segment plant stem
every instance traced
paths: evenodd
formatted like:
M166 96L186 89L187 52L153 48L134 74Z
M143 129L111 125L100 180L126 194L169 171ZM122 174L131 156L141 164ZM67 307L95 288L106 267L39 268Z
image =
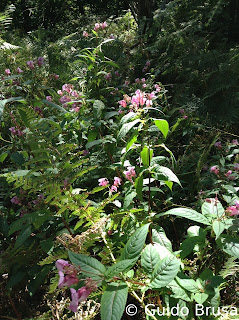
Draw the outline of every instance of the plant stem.
M109 251L110 254L113 261L116 262L116 260L111 250L105 237L105 232L102 232L102 238L106 246Z

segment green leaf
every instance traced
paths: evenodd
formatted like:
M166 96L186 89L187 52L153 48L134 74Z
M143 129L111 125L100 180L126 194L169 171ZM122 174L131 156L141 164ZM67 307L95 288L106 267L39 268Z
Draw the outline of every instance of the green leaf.
M122 317L125 307L127 299L128 293L128 288L126 284L124 283L112 283L107 286L107 287L102 296L101 303L101 320L120 320Z
M173 294L170 294L171 299L172 298L179 299L183 299L185 301L189 302L191 301L190 294L185 291L175 280L172 280L167 287L168 287L172 290Z
M31 227L32 226L29 226L25 229L21 230L21 231L18 236L15 243L14 247L15 249L21 246L30 236L32 232Z
M137 193L133 190L129 190L131 191L125 195L124 200L123 208L126 210L130 205L135 197L136 197Z
M155 124L162 133L165 138L167 137L169 129L169 125L167 121L162 119L155 119L154 122Z
M3 163L6 158L8 155L8 154L9 153L5 152L1 154L0 155L0 162Z
M182 273L180 273L175 279L180 285L182 287L186 290L191 292L194 293L200 292L200 289L198 285L195 280L192 279L186 275L185 275Z
M215 220L212 225L213 231L214 231L216 235L216 240L220 235L225 229L225 225L222 221L216 220Z
M171 209L164 213L161 213L154 216L158 218L160 218L159 217L167 215L167 214L189 219L190 220L194 221L207 225L211 225L211 224L206 217L192 209L184 208L173 208L175 209Z
M26 274L26 272L20 270L20 271L17 272L11 276L5 288L8 290L10 289L22 280Z
M239 238L236 238L230 235L224 235L220 237L219 237L216 242L222 250L231 256L233 256L239 259Z
M206 216L207 218L218 217L216 216L221 217L224 213L225 211L222 205L218 200L216 202L214 198L211 199L208 199L212 202L207 202L205 201L202 205L201 210L202 208L202 214Z
M197 293L193 294L193 298L197 303L202 305L207 299L209 296L208 294L201 292L199 293Z
M99 100L95 100L93 104L93 113L96 118L99 119L101 118L103 110L105 109L105 106L103 102Z
M121 272L125 272L127 270L131 269L135 263L135 260L133 259L128 259L126 260L118 261L117 263L113 265L108 268L105 274L106 279L108 279L108 280L116 276Z
M140 255L141 252L144 246L145 242L148 232L149 224L147 224L143 226L135 231L134 234L130 237L125 246L121 254L120 259L120 260L133 259L136 261Z
M195 237L191 237L184 240L181 245L180 248L182 250L180 254L181 258L183 259L187 256L192 252L195 251L199 251L205 247L205 238L197 236L193 236Z
M136 178L135 182L135 186L137 194L140 200L143 201L142 189L143 187L143 174L142 174L137 178Z
M118 138L119 140L125 137L125 135L138 123L142 121L140 119L136 119L132 121L133 122L123 124L123 125L120 130L118 134Z
M10 102L17 101L21 101L23 100L22 97L12 97L12 98L1 100L0 101L0 119L2 115L4 110L5 105Z
M149 166L153 155L153 149L148 150L150 149L146 146L145 146L141 152L140 155L144 166L147 167Z
M141 264L145 271L148 275L151 275L158 262L160 259L159 253L158 252L151 243L144 248L144 249L141 256Z
M169 168L155 164L151 169L152 171L165 177L167 179L162 178L163 181L168 180L168 181L172 181L178 183L181 187L181 184L178 178Z
M21 166L24 162L25 164L25 160L22 153L17 152L13 152L15 153L11 154L11 157L13 161L17 164Z
M88 143L94 141L96 138L98 134L98 130L91 130L88 135Z
M180 266L180 260L172 256L171 257L167 257L160 261L159 261L154 270L152 274L151 287L154 289L158 289L164 287L170 283L176 276L179 270Z
M105 266L96 259L92 257L81 254L75 253L68 250L69 257L73 265L80 269L81 272L94 280L98 281L103 279L103 275L105 274L106 270ZM97 284L100 285L100 283Z
M167 237L163 228L159 226L154 226L152 230L152 241L161 245L162 246L166 247L168 250L172 252L172 246L171 242Z
M128 151L131 147L137 140L138 135L138 131L134 131L132 138L130 139L126 146L126 151Z

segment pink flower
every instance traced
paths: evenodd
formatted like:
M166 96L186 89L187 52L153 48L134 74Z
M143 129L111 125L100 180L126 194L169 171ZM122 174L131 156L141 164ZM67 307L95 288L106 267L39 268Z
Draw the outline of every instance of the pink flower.
M38 57L37 62L37 63L40 68L44 63L44 58L42 57Z
M16 70L17 73L19 74L23 72L23 71L19 66Z
M100 28L100 24L98 23L96 23L94 29L96 31Z
M34 62L32 61L27 61L27 65L32 71L35 67L34 66Z
M122 107L126 108L127 106L126 101L124 100L122 100L118 102Z
M135 81L136 83L140 83L140 79L138 78L136 78Z
M52 97L50 96L46 96L46 100L47 100L51 102L52 102Z
M115 74L118 78L120 75L119 71L115 71Z
M239 204L236 200L235 203L235 205L233 206L229 206L226 210L229 214L231 216L235 215L239 215Z
M146 72L148 68L147 66L143 68L142 71L142 72Z
M106 186L110 183L109 182L107 178L100 178L99 180L98 178L99 186Z
M210 168L210 172L212 172L216 174L217 176L219 173L219 168L217 166L213 166Z
M105 75L104 77L108 82L112 77L110 73L109 73Z
M77 312L77 308L80 302L82 302L86 300L90 294L92 290L89 288L85 286L76 291L75 289L71 288L70 287L71 294L71 298L72 300L70 304L69 309L74 312Z
M80 97L79 96L79 95L76 90L74 90L71 92L71 96L72 96L76 98Z
M101 28L104 30L107 26L108 28L108 25L106 21L102 23L101 24Z
M154 86L156 90L156 92L160 92L161 91L161 87L157 84L154 85L156 86Z
M182 108L183 109L179 109L179 113L184 114L185 112L186 111Z
M144 79L143 77L141 80L142 83L145 83L146 81L145 77Z
M214 145L216 147L220 149L221 147L222 149L221 141L217 141Z
M119 187L117 186L121 185L121 178L119 177L114 177L114 186Z
M131 181L132 183L132 177L135 177L136 176L135 167L131 166L132 167L127 167L127 170L123 172L125 175L127 180Z
M232 170L229 170L226 174L225 172L225 176L228 177L232 174Z
M63 94L64 93L60 90L58 90L57 93L62 96Z
M237 145L239 144L237 139L233 139L232 142L232 144Z
M234 165L234 169L235 171L239 171L239 163L235 163Z
M147 100L146 102L146 106L149 107L152 105L152 100Z
M186 115L182 118L187 119L189 117Z
M6 75L10 75L11 73L10 69L5 69L5 73Z
M110 191L113 192L117 192L117 187L114 185L112 185Z
M87 31L83 31L83 35L84 37L88 37L89 35Z
M15 127L13 127L9 128L9 129L13 135L16 135L17 133L17 131Z
M14 204L21 205L21 203L20 199L16 196L14 196L11 200L12 203Z
M59 79L59 75L55 74L54 75L55 80L58 80Z
M65 95L63 96L58 100L63 104L71 101L71 98Z
M79 279L77 277L77 270L73 265L69 264L69 262L62 259L58 259L56 262L56 266L58 270L59 276L60 276L58 286L59 288L63 288L65 286L69 287L70 286L78 283L79 281Z
M151 62L149 60L145 62L147 63L144 65L149 66L151 65Z

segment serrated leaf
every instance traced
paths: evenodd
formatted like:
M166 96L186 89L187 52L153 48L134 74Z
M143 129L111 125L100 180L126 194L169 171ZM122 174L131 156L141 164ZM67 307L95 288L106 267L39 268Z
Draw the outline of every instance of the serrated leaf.
M125 246L121 254L120 259L120 260L133 259L136 261L140 255L141 252L144 246L145 242L148 232L149 224L147 224L143 226L135 231L134 234L130 237Z
M176 276L179 270L180 266L180 261L176 258L172 256L173 257L167 257L160 261L159 261L154 270L152 274L151 285L152 289L158 289L164 287L170 283Z
M197 284L196 281L190 278L182 273L180 273L175 279L180 285L181 286L185 289L193 293L201 292L200 291L200 289Z
M118 137L117 137L119 140L125 137L125 135L138 123L142 121L140 119L136 119L132 121L133 122L123 124L123 125L120 130L118 134Z
M239 259L239 238L236 238L230 235L224 235L220 237L219 237L216 242L222 250L231 256L233 256Z
M151 275L153 271L160 259L159 253L158 252L151 243L144 248L144 249L141 256L141 264L145 271L148 275Z
M101 301L101 320L120 320L123 314L125 307L127 299L128 293L128 288L126 284L124 283L112 283L107 286L107 287L102 296Z
M166 167L155 164L152 168L151 167L152 171L165 177L167 179L161 179L164 181L166 180L178 183L181 187L181 184L178 178L173 172L172 170Z
M170 251L172 252L172 246L171 242L167 237L163 228L159 226L154 226L154 228L152 230L152 241L161 245L165 247Z
M105 274L106 279L110 279L116 276L121 272L125 272L127 270L132 268L135 263L135 260L126 259L126 260L119 261L115 264L109 267L107 270Z
M73 265L80 269L81 272L94 280L98 281L103 279L103 275L105 274L106 270L105 266L96 259L92 257L81 254L75 253L68 250L69 257ZM99 282L98 285L100 285Z
M120 121L120 125L122 125L128 122L133 119L137 116L137 114L133 112L131 112L127 113L125 116L124 115Z
M209 218L210 216L215 217L221 217L224 213L225 211L222 205L218 200L216 202L214 198L213 199L212 197L211 202L205 202L203 203L201 208L202 210L202 214Z
M101 118L102 113L105 108L105 104L101 101L99 100L95 100L93 104L93 112L96 118L99 118L97 119Z
M168 286L172 291L174 293L170 294L171 299L172 298L179 299L182 299L188 302L190 302L191 301L190 294L185 291L175 280L173 280L168 284L167 288Z
M164 213L157 214L155 217L159 218L159 217L167 215L167 214L189 219L190 220L194 221L207 225L211 225L210 221L204 216L196 211L192 209L184 208L176 208L168 210Z
M169 130L169 125L167 121L162 119L155 119L154 122L155 124L162 133L165 138L166 138Z
M222 221L216 220L215 220L212 225L213 231L214 231L216 235L216 239L218 238L225 229L225 225Z

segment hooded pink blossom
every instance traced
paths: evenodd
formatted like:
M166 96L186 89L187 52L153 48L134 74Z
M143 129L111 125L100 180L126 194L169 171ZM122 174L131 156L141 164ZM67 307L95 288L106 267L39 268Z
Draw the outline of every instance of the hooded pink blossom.
M127 167L127 170L123 172L125 175L127 180L131 181L132 183L132 177L135 177L136 176L135 167L131 166L133 167Z
M99 180L98 178L99 186L106 186L110 183L109 182L107 178L100 178Z
M107 27L108 27L108 25L106 21L100 24L100 25L103 30Z
M60 277L59 280L58 287L61 288L65 287L65 286L69 287L70 286L78 283L79 281L77 277L77 270L73 265L69 264L69 262L62 259L58 259L56 262L56 266L58 270L59 276Z
M229 206L226 210L229 214L230 216L239 215L239 202L235 201L235 205L231 206Z
M89 35L87 31L83 31L83 35L84 37L88 37Z
M19 74L23 72L23 71L19 66L16 70L17 73Z
M27 61L27 65L32 71L35 67L34 66L34 62L32 61Z
M124 100L122 100L118 102L122 107L126 108L127 106L126 101Z
M219 173L219 168L217 166L213 166L210 168L210 172L212 172L216 174L217 176Z
M94 27L95 32L96 31L100 28L100 24L98 23L96 23Z
M37 62L37 63L40 68L44 63L44 58L42 57L38 57Z
M52 97L50 96L46 96L46 100L47 100L51 102L52 102Z
M70 304L69 309L74 312L77 312L77 310L79 303L85 301L88 297L90 294L92 290L89 288L85 286L76 291L75 289L71 288L70 287L71 294L71 298L72 300Z
M6 75L10 75L11 73L10 69L5 69L5 73Z

